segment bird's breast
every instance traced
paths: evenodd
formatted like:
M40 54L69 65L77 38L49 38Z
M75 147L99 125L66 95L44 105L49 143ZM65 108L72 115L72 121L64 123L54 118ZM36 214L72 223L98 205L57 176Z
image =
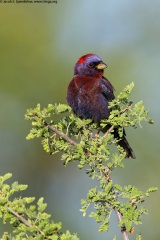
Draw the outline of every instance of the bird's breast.
M86 119L91 118L94 122L98 122L102 119L104 119L108 118L110 110L108 108L108 102L101 90L101 80L96 78L74 77L70 84L68 88L67 99L68 104L71 106L75 114L82 118Z

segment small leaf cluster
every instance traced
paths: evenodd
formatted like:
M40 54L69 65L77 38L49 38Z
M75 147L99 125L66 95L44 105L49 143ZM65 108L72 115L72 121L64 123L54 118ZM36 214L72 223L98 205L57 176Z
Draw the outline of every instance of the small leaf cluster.
M119 127L126 127L131 126L136 128L138 125L141 126L141 122L144 121L149 122L147 123L153 124L153 120L152 119L148 117L148 111L146 111L142 101L139 102L133 105L133 102L129 100L129 97L134 86L134 83L131 83L131 84L124 88L124 90L118 95L116 99L109 103L109 106L112 110L108 119L103 121L101 125L104 126L104 123L114 125L112 126Z
M58 152L62 152L62 159L65 165L72 161L77 161L79 169L87 168L86 173L93 179L98 179L98 186L89 190L86 199L82 199L82 210L84 217L90 205L94 205L94 210L90 214L96 221L101 224L99 231L108 231L109 227L110 216L113 211L118 211L122 217L119 221L119 225L128 232L131 230L133 224L140 224L142 215L148 211L143 205L146 198L152 192L156 191L156 188L151 188L144 193L134 186L127 186L123 187L112 182L111 175L115 168L119 167L123 168L125 155L124 150L117 145L117 141L114 137L114 128L118 129L120 137L122 137L124 133L123 129L127 127L136 127L141 126L141 122L145 121L151 124L154 122L148 116L148 111L146 111L142 101L135 104L128 99L135 84L131 83L110 103L111 112L109 118L105 120L102 120L100 124L93 123L91 119L84 120L77 117L71 113L70 107L64 104L49 104L47 108L41 109L40 104L39 103L35 109L28 109L25 118L32 121L32 129L26 139L31 139L37 137L41 137L44 150L50 154L54 154ZM140 235L137 239L141 239Z
M123 187L117 184L113 184L113 182L109 180L108 184L102 185L101 184L101 188L97 189L97 187L90 189L88 192L87 198L81 200L83 216L85 216L87 210L93 203L95 211L92 211L89 215L90 217L94 217L97 223L102 223L98 231L108 231L109 225L109 221L111 214L114 210L119 211L123 217L119 222L119 224L123 230L123 226L128 233L134 224L137 225L142 223L141 220L142 215L147 213L147 209L143 204L146 198L149 197L150 193L155 192L158 188L150 188L144 193L134 186L131 185Z
M34 239L41 240L39 239L56 240L77 240L79 239L76 234L71 234L68 230L64 233L61 232L62 224L51 221L51 215L45 212L47 205L42 197L34 204L36 198L32 197L16 197L21 194L22 191L26 190L27 185L23 185L18 183L19 182L14 182L10 185L5 182L10 178L11 178L12 174L8 173L3 176L0 176L0 218L2 218L5 225L8 221L13 227L13 234L7 233L9 232L5 232L1 238L3 240L17 240L30 239Z

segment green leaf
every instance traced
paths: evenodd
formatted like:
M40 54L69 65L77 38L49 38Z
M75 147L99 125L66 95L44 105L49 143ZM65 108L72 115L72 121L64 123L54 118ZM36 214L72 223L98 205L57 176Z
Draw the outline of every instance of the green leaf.
M46 209L47 205L48 204L44 203L43 204L44 198L41 197L38 201L37 203L38 207L38 211L41 212L42 212Z
M122 186L118 185L120 184L115 184L114 186L117 190L122 191Z
M140 233L136 238L136 240L142 240L142 237Z
M71 109L68 105L64 104L58 104L56 107L56 109L57 113L61 113L69 111L71 111Z
M109 221L107 218L101 226L100 226L98 231L100 232L107 231L108 233L109 227Z

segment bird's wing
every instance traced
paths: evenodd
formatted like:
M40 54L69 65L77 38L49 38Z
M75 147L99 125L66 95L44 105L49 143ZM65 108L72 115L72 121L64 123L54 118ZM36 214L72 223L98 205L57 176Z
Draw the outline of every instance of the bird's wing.
M110 82L104 77L102 77L100 81L100 89L102 93L108 101L111 101L115 98L114 93L114 88Z

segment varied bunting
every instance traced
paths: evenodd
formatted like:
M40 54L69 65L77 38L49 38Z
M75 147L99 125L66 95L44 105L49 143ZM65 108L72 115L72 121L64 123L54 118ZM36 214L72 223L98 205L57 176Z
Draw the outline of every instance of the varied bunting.
M99 123L103 119L107 119L111 111L108 107L108 102L114 100L114 89L111 83L103 76L104 70L107 66L102 60L99 56L90 53L85 55L81 57L75 65L74 70L74 75L68 87L67 97L67 101L70 106L75 114L81 118L86 119L92 118L95 123ZM126 158L135 158L135 155L127 140L125 136L125 130L121 139L118 133L118 129L114 129L114 136L118 141L118 145L122 146L126 154Z

